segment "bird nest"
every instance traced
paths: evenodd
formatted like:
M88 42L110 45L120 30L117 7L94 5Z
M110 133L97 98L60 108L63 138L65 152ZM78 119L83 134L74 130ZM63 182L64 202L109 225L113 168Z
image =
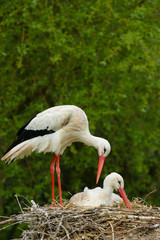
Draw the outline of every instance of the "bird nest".
M65 203L63 207L56 203L54 207L50 206L38 206L33 200L23 208L17 198L21 210L20 214L11 216L7 219L0 222L1 230L3 230L12 225L16 224L27 223L27 229L22 230L21 239L24 240L42 240L49 239L47 240L55 239L53 240L62 239L87 239L85 240L96 239L133 239L160 239L160 208L149 206L142 200L136 199L131 203L132 211L123 206L121 207L110 207L88 208L78 208Z

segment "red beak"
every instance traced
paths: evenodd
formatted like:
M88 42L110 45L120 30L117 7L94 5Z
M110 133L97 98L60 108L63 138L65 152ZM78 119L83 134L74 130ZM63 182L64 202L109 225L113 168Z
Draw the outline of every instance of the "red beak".
M98 166L97 175L96 183L98 183L101 173L105 160L105 158L102 154L99 158L99 162Z
M125 192L123 188L119 188L119 192L124 201L126 205L129 209L132 209L129 201Z

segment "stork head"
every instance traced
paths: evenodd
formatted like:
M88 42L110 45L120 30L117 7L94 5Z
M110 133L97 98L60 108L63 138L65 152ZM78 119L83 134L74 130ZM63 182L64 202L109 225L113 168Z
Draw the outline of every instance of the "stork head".
M124 181L121 175L117 173L113 172L111 174L107 175L105 179L104 180L103 184L103 188L110 187L111 187L116 190L119 190L119 188L124 188Z
M100 138L96 138L98 139L97 148L99 156L99 161L97 173L97 178L96 183L98 183L100 176L105 160L105 159L110 152L111 151L111 147L109 143L106 139Z
M110 174L104 179L103 186L104 189L108 187L111 187L114 191L114 189L119 191L120 194L126 205L129 209L132 209L130 203L124 190L124 181L121 175L117 173L113 172Z

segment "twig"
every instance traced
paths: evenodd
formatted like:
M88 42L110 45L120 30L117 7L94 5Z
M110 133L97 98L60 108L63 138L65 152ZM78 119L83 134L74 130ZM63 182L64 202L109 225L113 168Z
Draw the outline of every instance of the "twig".
M14 222L16 223L13 223L0 229L0 231L5 229L9 227L20 223L18 222Z
M131 219L144 220L148 221L155 220L159 220L160 219L160 215L159 217L157 216L158 217L152 216L143 216L131 215L127 215L127 218Z
M58 233L60 228L62 224L63 218L63 216L62 216L57 228L57 229L53 237L56 238L57 234ZM57 220L57 222L58 222L58 221Z
M0 226L3 225L8 224L8 223L16 221L16 218L11 218L0 222Z
M152 191L153 192L148 193L144 199L144 202L148 196L156 192L157 190L156 189Z
M67 230L64 226L65 225L61 225L61 227L65 230L67 238L70 239L70 238L69 234Z
M16 198L19 206L21 210L21 211L24 215L24 212L21 206L17 195L15 195Z
M110 227L111 225L112 235L112 240L116 239L114 237L114 231L112 223L109 221Z

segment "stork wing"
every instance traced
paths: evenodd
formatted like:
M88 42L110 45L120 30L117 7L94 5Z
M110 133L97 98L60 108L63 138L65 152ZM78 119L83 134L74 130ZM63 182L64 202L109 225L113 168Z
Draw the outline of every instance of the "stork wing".
M38 114L18 130L17 137L14 141L9 147L5 153L5 154L8 152L17 145L25 141L39 136L43 136L49 134L51 134L63 127L69 122L73 110L70 106L70 108L59 106L60 107L56 107L50 108Z
M36 115L28 124L25 128L25 129L30 130L35 130L33 131L41 130L45 130L47 129L48 131L51 130L55 132L64 126L69 122L73 109L65 106L58 106L56 107L50 108Z

